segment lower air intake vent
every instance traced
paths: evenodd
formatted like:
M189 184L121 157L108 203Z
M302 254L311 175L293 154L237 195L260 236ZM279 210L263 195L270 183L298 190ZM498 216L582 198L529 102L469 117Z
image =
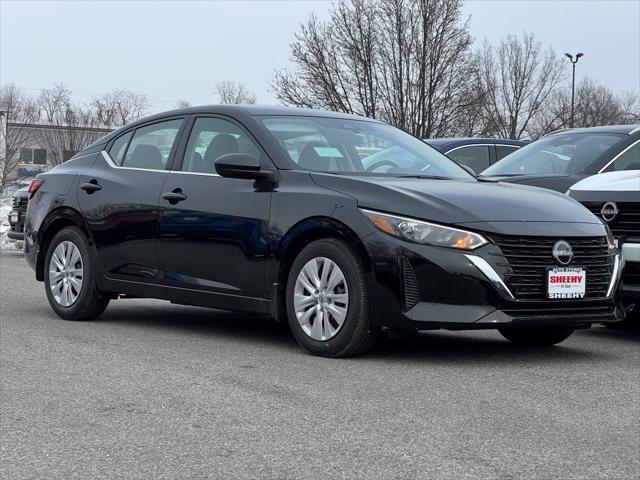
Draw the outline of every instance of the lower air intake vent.
M401 297L403 311L407 311L419 302L419 289L412 266L408 259L401 256L400 259L400 270L402 286Z

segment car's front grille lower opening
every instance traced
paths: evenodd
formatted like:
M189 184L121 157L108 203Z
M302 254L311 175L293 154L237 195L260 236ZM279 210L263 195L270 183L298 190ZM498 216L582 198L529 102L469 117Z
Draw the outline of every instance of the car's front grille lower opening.
M493 235L491 237L502 253L496 263L503 272L503 279L517 300L528 301L547 300L546 284L547 280L547 272L549 268L558 267L552 255L553 244L560 238L536 237L517 237ZM588 237L572 238L562 238L570 243L575 257L567 267L577 267L586 269L586 290L584 299L605 298L610 283L614 260L609 250L606 237Z

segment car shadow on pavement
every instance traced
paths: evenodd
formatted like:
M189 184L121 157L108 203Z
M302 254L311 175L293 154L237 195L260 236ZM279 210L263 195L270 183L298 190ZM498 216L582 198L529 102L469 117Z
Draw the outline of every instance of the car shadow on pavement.
M587 330L583 333L592 337L597 337L620 341L636 343L640 342L640 326L635 326L633 327L610 328L602 327L598 328L598 327Z
M440 363L463 364L518 362L554 363L558 361L590 362L610 358L606 354L584 346L576 347L572 338L562 345L546 348L526 348L513 345L506 340L496 331L470 332L429 331L405 338L389 338L385 334L370 352L360 357L369 361L394 360ZM287 325L264 316L194 307L170 306L161 304L150 306L136 305L132 302L129 306L108 309L100 320L114 324L123 323L154 329L167 329L175 333L186 332L206 336L272 345L276 348L299 351L304 356L303 351L296 343Z
M496 331L486 331L479 335L477 331L451 332L438 330L423 332L414 337L388 340L384 338L368 356L377 359L410 361L436 363L486 365L511 363L524 364L531 362L537 365L548 363L566 362L589 363L596 361L610 359L607 355L584 346L576 347L570 339L565 343L553 347L531 348L511 344Z
M204 336L232 338L247 341L254 339L259 340L263 343L272 343L279 347L288 345L292 348L296 348L296 342L290 332L288 325L276 321L270 317L261 315L187 306L171 305L167 303L159 303L152 306L147 305L143 307L135 304L135 300L120 300L121 304L114 308L110 306L98 320L108 322L112 324L123 323L151 329L165 329L176 333L183 332L196 333Z

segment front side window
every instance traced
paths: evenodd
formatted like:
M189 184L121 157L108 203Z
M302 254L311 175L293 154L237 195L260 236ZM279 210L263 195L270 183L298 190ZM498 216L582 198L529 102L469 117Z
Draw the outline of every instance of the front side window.
M562 174L583 173L599 157L625 138L625 135L605 133L589 133L585 132L575 133L568 132L548 136L523 147L483 171L482 176L508 176L538 174Z
M169 121L157 123L137 129L134 134L126 150L122 166L126 167L161 170L165 169L167 161L183 120L178 119Z
M200 173L215 174L215 160L223 155L231 153L243 153L252 155L259 159L261 155L260 150L249 136L237 126L229 121L218 118L198 118L193 127L186 150L182 166L182 171Z
M605 172L631 170L640 170L640 141L636 142L636 143L621 154L604 170Z
M425 143L400 130L385 124L375 122L336 118L291 116L262 117L262 122L268 131L279 143L291 161L302 169L316 171L334 173L378 176L413 177L441 177L467 180L472 178L465 170L436 150Z
M490 165L490 155L489 146L483 145L476 145L474 146L466 146L457 148L447 153L447 156L458 163L458 164L465 165L472 169L474 172L479 173Z

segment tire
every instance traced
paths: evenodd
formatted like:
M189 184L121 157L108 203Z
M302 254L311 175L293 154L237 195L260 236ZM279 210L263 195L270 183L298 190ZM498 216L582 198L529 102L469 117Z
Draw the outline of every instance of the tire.
M82 231L75 227L67 227L58 232L50 243L45 260L45 268L44 275L46 295L51 307L58 316L66 320L89 320L94 319L104 312L109 302L109 298L101 294L96 287L94 270L87 241ZM52 281L56 287L54 292L52 288ZM65 285L69 293L65 295ZM75 262L70 266L66 263Z
M311 243L302 250L294 261L288 275L285 301L289 325L298 343L308 352L314 355L326 357L346 357L361 354L373 347L379 335L380 329L373 325L369 299L369 292L364 265L359 254L345 242L335 239L323 239ZM316 267L317 281L313 282L313 275L307 274ZM321 286L316 294L309 289L313 287ZM293 301L296 297L299 301L297 312Z
M567 339L574 331L575 329L558 327L547 328L533 327L522 327L518 328L509 328L499 329L499 332L507 339L514 344L522 346L535 347L546 347L558 344Z

